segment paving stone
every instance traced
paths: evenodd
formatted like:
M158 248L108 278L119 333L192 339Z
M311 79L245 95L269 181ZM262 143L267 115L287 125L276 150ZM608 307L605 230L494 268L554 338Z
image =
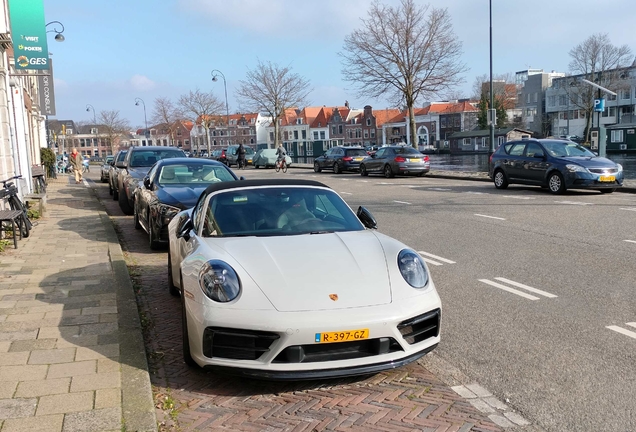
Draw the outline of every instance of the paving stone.
M35 313L31 314L27 313L25 314L21 314L9 315L6 321L9 322L13 322L34 321L38 321L44 319L44 313Z
M106 323L117 322L118 320L118 314L100 314L99 317L99 322L102 323Z
M494 408L493 408L481 399L468 399L468 402L475 407L475 408L484 413L491 413L495 412Z
M14 380L21 381L40 380L45 378L48 369L48 365L23 365L21 366L0 366L0 382L5 381L12 381Z
M78 392L108 388L121 388L121 377L120 372L109 372L107 373L99 373L95 375L85 376L74 376L71 383L71 392Z
M99 344L99 335L87 335L85 336L73 336L69 338L57 340L56 348L81 347L85 347L94 346Z
M462 397L467 399L476 398L477 396L471 391L463 385L459 385L461 386L454 386L450 388Z
M71 309L67 310L61 309L60 310L50 311L45 313L45 318L65 318L79 316L81 313L81 309Z
M25 340L15 341L11 342L11 345L9 351L12 352L26 351L41 350L45 350L54 349L56 345L56 339L34 339L32 340Z
M512 427L516 426L514 424L504 417L499 415L493 414L488 416L493 422L499 426L506 428Z
M505 412L504 415L505 417L517 425L522 426L526 426L530 424L530 422L528 421L520 415L514 412Z
M479 397L487 397L492 396L492 393L490 392L486 389L478 384L470 384L465 386Z
M78 361L94 359L103 358L110 358L119 356L119 344L111 344L109 345L99 345L88 348L84 347L77 348L77 351L75 360Z
M62 378L20 382L15 395L16 398L34 397L49 395L68 393L71 379L72 378L68 377L66 378Z
M507 405L496 398L494 397L486 397L481 399L491 406L499 410L506 410L510 408Z
M82 335L99 334L97 335L112 333L117 331L118 327L117 323L101 323L99 324L86 324L80 326L80 334Z
M6 420L2 428L2 432L61 432L64 419L64 414L57 414L55 415L49 415L16 419L10 419Z
M110 314L116 314L117 312L117 307L115 306L104 306L100 307L90 307L82 309L82 315L89 315Z
M10 341L0 341L0 353L9 352L12 342Z
M10 332L0 331L0 341L6 341L25 340L36 339L38 335L38 330L31 330L27 331L20 331Z
M43 327L39 329L38 335L38 339L61 338L65 338L70 337L74 335L78 335L80 330L79 326L65 326L61 327Z
M97 373L97 362L94 360L88 360L90 361L74 362L51 365L48 370L47 379L88 375L92 375Z
M99 359L97 362L98 373L103 374L103 373L118 372L121 370L121 366L118 361L112 360L114 359L110 359L104 358L106 359Z
M80 412L66 415L63 430L63 432L102 432L110 430L117 431L122 429L121 419L122 417L121 408L108 408L84 412Z
M8 352L6 353L0 353L0 366L19 365L25 365L29 356L29 352Z
M122 406L121 405L121 388L110 388L108 389L100 389L96 391L95 402L95 409L118 407Z
M18 384L18 381L0 381L0 399L9 399L13 398L13 394L14 394Z
M63 348L65 349L42 350L32 351L29 360L28 364L46 364L65 363L73 361L75 357L76 348Z
M37 416L41 415L77 412L91 410L93 407L94 392L90 391L85 392L81 392L47 396L41 396L37 409Z
M34 397L33 399L4 399L0 400L0 419L7 420L5 419L28 417L33 416L38 402Z

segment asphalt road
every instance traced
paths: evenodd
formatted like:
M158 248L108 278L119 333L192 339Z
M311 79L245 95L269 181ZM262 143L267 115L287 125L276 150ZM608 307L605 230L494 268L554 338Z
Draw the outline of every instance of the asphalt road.
M362 177L355 174L314 173L307 170L289 170L287 174L254 169L239 172L247 178L293 177L319 180L332 187L355 209L364 204L376 217L380 231L397 238L424 254L442 299L444 311L442 341L436 354L508 402L534 423L553 431L635 431L636 425L636 302L634 298L636 256L636 195L620 193L603 195L595 191L568 191L565 195L555 196L542 189L512 186L502 192L489 183L447 179Z

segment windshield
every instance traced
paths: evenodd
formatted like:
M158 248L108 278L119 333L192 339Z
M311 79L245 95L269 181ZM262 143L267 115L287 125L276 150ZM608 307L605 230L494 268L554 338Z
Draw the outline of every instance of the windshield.
M159 160L180 157L186 157L182 150L138 150L133 152L130 165L132 167L150 167L155 164Z
M406 146L402 146L404 147L396 147L394 150L396 154L416 155L421 156L422 154L417 150L412 147Z
M194 163L190 164L180 164L164 166L158 176L158 185L172 185L176 184L198 186L204 186L208 184L224 181L234 181L235 179L227 169L223 166L216 166L205 164L199 164Z
M127 151L121 151L119 154L117 161L119 162L124 161L125 157L127 153Z
M345 152L347 156L367 156L367 154L365 150L361 149L347 149Z
M334 192L326 189L298 187L271 187L238 191L234 190L215 194L210 199L202 233L203 237L264 236L279 236L309 234L321 234L335 232L364 230L362 224L344 201Z
M556 157L594 157L597 156L586 148L580 145L573 142L553 141L546 141L542 143L546 150L551 156Z

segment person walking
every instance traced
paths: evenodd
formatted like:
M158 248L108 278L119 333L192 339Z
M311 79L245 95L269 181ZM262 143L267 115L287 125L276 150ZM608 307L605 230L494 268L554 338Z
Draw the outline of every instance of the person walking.
M238 152L237 150L238 155L237 160L238 168L240 169L245 167L245 159L246 151L242 143L241 143L238 148Z
M82 174L83 160L82 155L80 155L76 148L73 148L70 156L69 157L69 161L72 166L74 171L76 184L79 184L83 179Z

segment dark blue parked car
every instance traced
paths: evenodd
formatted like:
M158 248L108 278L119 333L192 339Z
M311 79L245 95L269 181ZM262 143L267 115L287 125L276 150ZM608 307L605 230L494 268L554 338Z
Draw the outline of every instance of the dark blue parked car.
M491 156L489 166L489 175L498 189L504 189L513 183L547 187L553 194L562 194L568 189L596 189L603 193L611 193L623 185L623 171L622 166L606 158L598 156L579 144L567 140L547 139L526 139L517 141L512 141L502 144Z

